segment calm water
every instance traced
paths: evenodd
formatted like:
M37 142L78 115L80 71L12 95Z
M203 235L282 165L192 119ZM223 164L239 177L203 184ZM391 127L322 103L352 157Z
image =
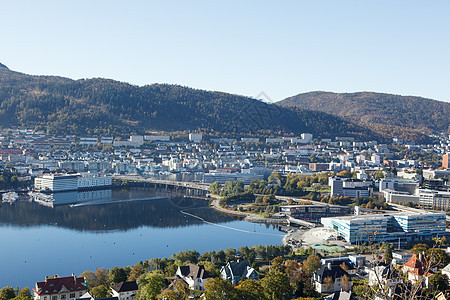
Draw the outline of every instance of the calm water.
M54 207L26 201L18 201L12 205L6 204L0 205L0 235L2 242L0 258L0 286L34 286L36 281L42 281L46 275L69 276L72 272L78 275L86 270L94 270L99 267L127 266L156 257L167 257L179 251L195 249L200 252L261 244L281 244L282 233L271 226L250 223L221 214L209 208L207 201L162 193L148 189L100 191L77 193L62 193L53 195ZM215 224L205 223L200 218Z

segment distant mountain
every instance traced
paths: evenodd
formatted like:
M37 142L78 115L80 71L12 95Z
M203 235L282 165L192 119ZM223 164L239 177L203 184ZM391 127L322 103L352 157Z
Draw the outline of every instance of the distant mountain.
M161 131L189 131L198 130L205 133L223 133L248 135L257 133L270 135L312 133L317 136L326 137L336 135L348 135L366 138L381 138L367 129L326 113L293 108L285 108L246 97L224 93L199 90L176 85L156 84L139 87L125 83L101 78L75 80L53 76L34 76L12 71L6 68L0 68L0 126L37 126L51 133L61 134L116 135L128 135L134 133L143 133L154 130Z
M422 132L430 133L433 132L443 132L450 131L450 103L419 97L388 94L369 92L345 93L338 93L324 92L316 91L297 95L278 102L277 104L286 108L292 107L311 110L320 111L344 118L371 129L385 136L400 136L410 139L420 138Z

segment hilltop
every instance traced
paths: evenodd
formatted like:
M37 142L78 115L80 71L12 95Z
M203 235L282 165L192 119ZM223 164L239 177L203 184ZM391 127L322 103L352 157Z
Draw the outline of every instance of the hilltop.
M33 76L13 71L6 68L0 68L0 127L17 126L36 126L52 134L126 135L151 131L190 131L197 130L205 133L238 134L246 135L253 134L275 135L286 134L298 135L303 132L309 132L320 137L327 137L337 135L348 135L366 138L380 138L369 130L326 113L294 108L286 108L242 96L218 92L199 90L177 85L157 84L137 86L113 80L100 78L74 80L67 78L52 76Z
M346 93L318 92L303 93L277 102L278 105L287 108L292 107L310 110L320 111L344 118L347 120L353 120L355 123L375 131L385 136L399 136L410 140L421 137L421 132L429 133L436 132L445 132L450 130L450 103L419 97L369 92Z

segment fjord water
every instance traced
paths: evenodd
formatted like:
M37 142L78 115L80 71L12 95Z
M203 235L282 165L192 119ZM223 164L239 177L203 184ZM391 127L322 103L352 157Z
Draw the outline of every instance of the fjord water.
M18 201L12 204L0 204L0 234L2 241L0 260L0 286L32 286L38 281L42 281L46 275L70 276L73 272L77 275L86 270L94 270L100 267L110 268L132 265L142 260L158 257L168 257L180 251L194 249L200 252L261 244L281 245L282 233L272 226L249 223L239 219L221 214L209 208L207 200L184 197L180 195L164 193L153 189L125 189L101 191L61 193L53 195L55 205L51 207L28 201ZM78 202L74 206L67 203Z

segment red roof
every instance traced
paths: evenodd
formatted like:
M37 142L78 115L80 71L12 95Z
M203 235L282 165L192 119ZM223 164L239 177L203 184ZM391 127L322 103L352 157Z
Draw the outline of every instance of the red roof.
M63 277L62 278L58 276L57 278L47 279L45 281L36 283L36 288L34 289L38 295L46 295L60 293L64 286L69 292L83 291L87 289L87 283L84 278L85 277L80 277L76 278L75 276Z

